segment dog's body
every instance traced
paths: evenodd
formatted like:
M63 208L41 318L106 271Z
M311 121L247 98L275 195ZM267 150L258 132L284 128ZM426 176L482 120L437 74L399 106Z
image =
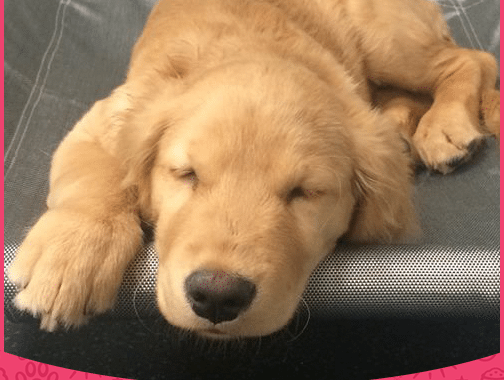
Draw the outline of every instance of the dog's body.
M104 100L97 102L68 135L53 156L48 210L28 234L8 274L22 289L15 300L18 307L42 317L42 327L51 331L59 324L71 326L83 324L90 315L111 308L123 273L142 243L141 217L156 226L156 244L159 254L158 301L161 312L173 324L215 338L264 335L278 330L290 320L311 272L341 237L360 242L397 242L413 237L419 229L411 201L411 155L432 169L445 173L470 156L485 134L499 131L499 110L495 60L487 53L457 48L435 3L422 0L162 0L154 9L134 50L126 82ZM395 86L377 90L376 84ZM425 95L407 95L403 89Z

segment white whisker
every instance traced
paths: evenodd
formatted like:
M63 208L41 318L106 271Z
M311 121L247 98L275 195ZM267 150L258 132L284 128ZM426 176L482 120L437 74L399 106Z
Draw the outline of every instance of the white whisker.
M305 307L307 311L308 315L305 323L300 332L291 339L286 342L290 343L296 340L303 334L307 327L309 323L311 317L311 313L309 307L307 303L304 299L305 298L301 297L300 300ZM298 327L296 324L296 331Z
M135 314L140 322L146 330L155 335L155 332L148 327L147 326L142 319L139 313L135 303L136 299L136 296L139 289L146 277L148 277L151 275L148 273L146 273L143 278L139 281L133 293L133 307Z

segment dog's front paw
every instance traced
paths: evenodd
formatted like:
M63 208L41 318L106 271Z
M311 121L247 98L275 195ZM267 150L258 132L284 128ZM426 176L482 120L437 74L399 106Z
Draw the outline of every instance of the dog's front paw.
M413 143L417 153L425 165L431 169L445 174L449 173L461 164L468 161L484 142L484 137L473 124L470 119L464 106L455 104L449 107L438 108L434 107L423 116L413 137Z
M41 328L48 331L54 331L60 324L67 328L82 325L94 314L104 312L112 307L124 270L136 251L141 238L140 229L131 218L116 218L110 221L93 220L79 213L56 211L48 211L35 225L19 249L16 257L8 272L9 279L21 289L14 301L17 308L21 309L41 318Z

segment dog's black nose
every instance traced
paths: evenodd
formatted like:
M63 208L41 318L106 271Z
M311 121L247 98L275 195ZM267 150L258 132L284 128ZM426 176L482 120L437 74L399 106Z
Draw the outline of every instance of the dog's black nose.
M254 284L248 280L242 277L231 275L222 271L210 271L203 270L192 273L186 280L185 287L186 295L194 312L199 316L208 320L215 324L236 319L240 313L246 310L251 303L256 293L256 288Z

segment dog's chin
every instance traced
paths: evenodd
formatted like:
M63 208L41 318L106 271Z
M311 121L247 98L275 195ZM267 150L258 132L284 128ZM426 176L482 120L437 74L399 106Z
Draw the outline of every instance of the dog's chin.
M214 327L206 328L190 330L194 334L205 339L213 340L226 341L230 341L248 339L253 339L260 338L274 334L283 328L281 327L272 331L262 333L258 332L253 333L249 332L244 332L240 333L236 332L229 332L222 328L216 326Z
M228 341L260 338L274 334L285 327L283 324L275 328L261 329L251 329L246 326L240 326L236 325L232 326L226 324L222 325L221 324L204 326L206 324L204 323L198 326L186 326L188 325L181 326L165 317L168 323L177 328L179 328L187 332L192 335L206 339L213 340Z
M261 326L261 328L254 328L254 324L251 320L246 323L234 322L226 322L222 324L218 324L214 325L210 323L195 321L192 323L188 323L189 317L183 322L164 315L165 320L171 325L178 329L185 331L192 335L206 339L215 340L228 341L259 338L268 336L276 333L284 328L289 323L290 319L277 325Z
M195 330L194 333L197 335L207 339L216 340L234 340L242 338L241 336L235 336L231 335L220 329L216 327L211 328Z

